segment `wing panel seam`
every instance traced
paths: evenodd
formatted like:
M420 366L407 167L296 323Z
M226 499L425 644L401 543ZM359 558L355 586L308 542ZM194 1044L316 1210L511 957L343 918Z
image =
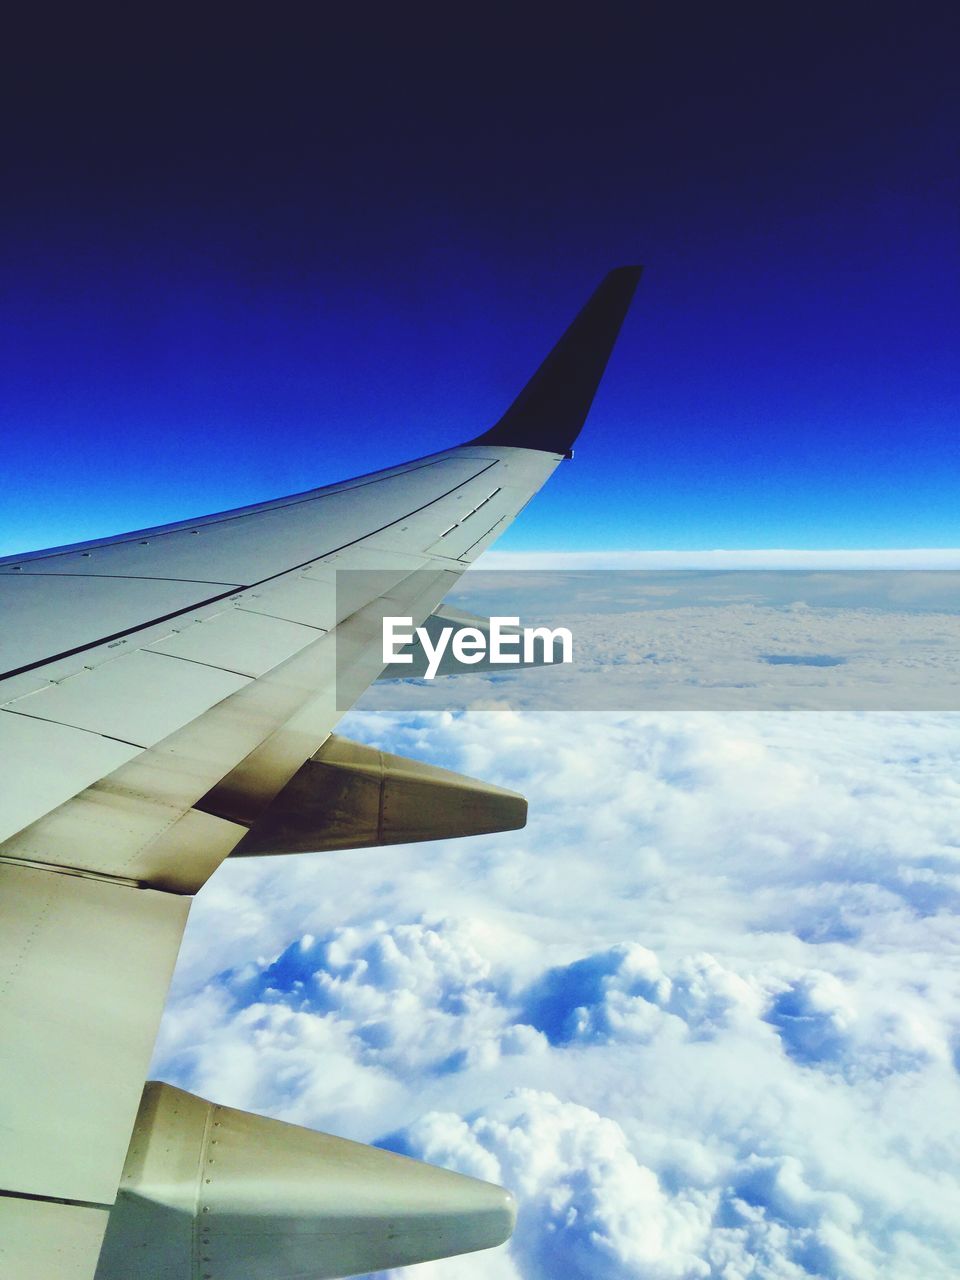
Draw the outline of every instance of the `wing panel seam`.
M52 863L0 853L0 865L5 865L87 879L128 888L138 889L152 887L145 882L129 877L114 875L65 864Z
M82 1208L86 1208L105 1211L109 1212L114 1206L106 1203L72 1199L4 1189L0 1189L0 1198L17 1199Z

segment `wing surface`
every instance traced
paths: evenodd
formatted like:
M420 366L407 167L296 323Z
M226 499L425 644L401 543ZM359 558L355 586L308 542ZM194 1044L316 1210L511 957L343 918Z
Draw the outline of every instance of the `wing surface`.
M0 561L0 763L6 784L0 808L0 1019L0 1258L6 1250L6 1273L89 1279L117 1186L190 899L328 735L344 710L381 673L381 616L395 612L423 623L472 561L503 532L558 465L573 441L567 414L552 445L545 410L558 396L554 381L572 380L581 423L589 406L584 383L598 380L640 272L636 268L611 272L546 363L525 413L523 396L488 438L322 489L206 518ZM366 569L353 596L335 586L342 569Z

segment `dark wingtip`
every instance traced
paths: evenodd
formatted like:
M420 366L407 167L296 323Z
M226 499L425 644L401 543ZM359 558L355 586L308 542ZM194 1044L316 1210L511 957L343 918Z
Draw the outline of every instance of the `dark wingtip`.
M503 417L489 430L467 443L514 446L568 455L585 421L643 270L641 266L619 266L609 272Z

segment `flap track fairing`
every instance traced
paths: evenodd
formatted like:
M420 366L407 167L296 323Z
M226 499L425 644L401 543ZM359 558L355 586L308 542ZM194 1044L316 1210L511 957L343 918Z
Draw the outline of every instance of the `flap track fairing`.
M316 754L302 766L233 851L232 857L362 848L492 833L522 828L526 824L527 802L520 794L441 768L331 735Z

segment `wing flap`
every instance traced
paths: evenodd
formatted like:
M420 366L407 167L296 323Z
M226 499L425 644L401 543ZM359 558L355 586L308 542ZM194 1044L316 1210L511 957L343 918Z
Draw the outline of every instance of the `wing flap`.
M384 613L409 613L421 620L430 614L458 576L445 569L410 573L377 598L272 671L257 680L241 680L241 688L180 729L0 844L0 855L125 878L149 885L177 886L179 892L195 892L245 832L228 824L249 819L251 804L258 813L320 745L343 712L377 676L382 668L381 619ZM204 812L227 820L227 826L214 832L182 828L189 815L208 793L218 795L217 803L203 802ZM223 674L198 664L156 655L151 661L193 668L200 673ZM378 579L378 574L367 571L357 577ZM331 584L317 584L319 590L333 591Z
M263 675L315 641L322 632L317 628L239 608L230 608L209 618L192 622L149 646L149 651L219 668L253 678Z
M58 723L142 747L151 746L250 682L247 676L160 653L138 650L20 698L12 706L19 715Z
M94 1275L108 1219L109 1208L0 1196L0 1273L8 1280L87 1280Z
M0 634L0 673L14 671L69 649L82 648L141 625L149 618L161 617L195 607L230 583L214 588L204 583L71 575L33 574L0 573L0 614L5 622ZM71 666L78 671L84 664L84 657L79 655Z
M7 838L71 798L136 755L138 748L89 732L0 710L0 765L4 786L3 806L0 810L0 840Z
M0 866L0 1017L5 1031L0 1047L0 1125L5 1139L0 1146L0 1188L9 1191L112 1205L188 909L188 899L80 876L8 864Z

